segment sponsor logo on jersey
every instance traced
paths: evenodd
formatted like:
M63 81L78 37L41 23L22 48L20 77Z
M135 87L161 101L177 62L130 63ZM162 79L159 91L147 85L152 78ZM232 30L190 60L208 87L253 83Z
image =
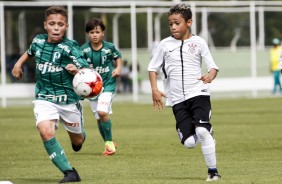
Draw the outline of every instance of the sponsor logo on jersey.
M74 63L78 68L81 68L82 67L78 61L77 60L75 56L70 56L70 57Z
M66 45L58 44L58 48L59 47L68 53L70 53L69 47Z
M97 66L95 69L99 74L106 73L110 71L109 66L105 67L107 68L100 67L102 66Z
M108 49L103 48L102 51L103 52L105 52L105 54L111 53L111 51L112 50Z
M45 42L45 39L41 39L35 38L33 39L33 43L37 43L41 44Z
M60 95L55 96L55 95L38 94L38 98L42 99L49 100L62 103L67 101L68 96L66 94Z
M42 74L45 74L47 72L53 73L55 72L59 72L63 70L64 69L60 66L56 66L52 65L52 63L47 62L43 63L45 64L39 63L36 64L36 68L40 71L41 71Z
M91 48L90 50L90 47L88 47L84 49L81 51L84 53L90 52Z

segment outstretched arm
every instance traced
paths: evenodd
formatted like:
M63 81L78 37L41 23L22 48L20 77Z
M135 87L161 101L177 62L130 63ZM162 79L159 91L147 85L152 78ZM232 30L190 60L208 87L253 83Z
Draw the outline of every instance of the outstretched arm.
M158 90L157 83L157 73L153 71L149 71L149 77L151 86L152 94L153 106L154 110L160 110L164 108L165 106L164 101L163 103L162 97L165 97L166 99L166 95L162 92Z
M23 71L22 67L24 63L28 60L29 56L26 51L18 60L14 66L12 70L12 75L18 80L22 79L23 75Z

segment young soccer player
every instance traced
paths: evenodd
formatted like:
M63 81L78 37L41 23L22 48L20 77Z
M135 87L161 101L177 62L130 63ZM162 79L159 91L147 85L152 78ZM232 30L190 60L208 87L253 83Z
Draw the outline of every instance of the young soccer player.
M168 15L168 19L170 30L172 35L162 40L159 45L148 66L149 75L152 91L153 106L155 110L164 108L165 105L162 100L162 97L167 98L166 105L171 106L176 120L176 130L180 140L183 145L188 148L192 148L201 142L202 151L208 170L208 177L206 181L214 181L220 178L216 165L215 142L212 135L212 126L210 122L211 114L210 92L208 84L216 77L218 69L212 57L205 41L200 37L191 34L190 29L192 22L192 14L190 8L184 4L178 4L170 8ZM161 68L164 74L164 81L165 93L159 91L157 84L157 76ZM207 64L208 72L206 75L202 75L201 70L202 60Z
M112 155L116 152L116 145L113 141L112 136L112 122L110 118L110 114L112 114L112 104L113 98L115 94L116 88L116 77L120 76L121 72L121 67L122 61L120 52L118 51L112 43L104 41L105 26L101 19L96 18L89 20L86 24L85 30L89 38L89 42L87 42L81 46L81 50L83 51L84 55L91 67L93 67L101 76L103 80L103 92L98 96L99 97L89 101L90 105L98 124L99 131L105 143L105 150L102 154L103 156Z
M53 163L64 174L64 178L58 183L77 182L81 180L79 174L70 164L61 145L55 136L55 131L59 125L59 119L67 131L74 151L80 151L86 135L83 129L83 123L82 108L79 102L80 97L75 94L72 85L72 81L75 73L77 73L79 68L90 67L84 58L77 42L68 39L64 36L68 26L68 15L67 11L64 7L56 6L51 6L45 12L45 16L44 27L48 34L42 34L35 36L28 50L19 58L12 71L13 76L18 79L22 79L23 75L22 65L32 57L35 57L36 65L36 84L34 106L34 113L36 121L36 125L42 139L44 147Z

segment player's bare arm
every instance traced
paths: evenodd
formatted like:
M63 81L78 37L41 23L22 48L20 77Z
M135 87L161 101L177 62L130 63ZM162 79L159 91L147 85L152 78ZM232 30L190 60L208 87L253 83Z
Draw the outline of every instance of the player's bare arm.
M160 110L164 108L165 106L164 101L163 103L162 97L165 97L166 99L166 95L162 92L158 90L157 83L157 73L152 71L149 72L149 77L151 85L152 93L153 106L154 110Z
M119 59L116 59L116 67L113 71L112 73L112 77L119 77L121 73L122 62L121 58L117 58Z
M209 71L209 73L200 77L199 80L201 80L205 83L211 83L216 76L217 74L217 70L213 68Z
M22 65L28 60L29 56L26 51L19 59L15 65L14 66L12 70L12 75L18 80L22 79L23 75L23 72Z

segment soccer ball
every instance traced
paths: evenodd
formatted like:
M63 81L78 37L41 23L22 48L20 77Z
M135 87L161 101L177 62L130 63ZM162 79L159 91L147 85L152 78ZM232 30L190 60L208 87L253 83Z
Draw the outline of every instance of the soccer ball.
M102 78L99 74L99 73L94 70L85 68L83 69L82 69L74 76L73 83L73 87L76 94L84 98L91 98L95 97L100 94L103 88L103 83Z

